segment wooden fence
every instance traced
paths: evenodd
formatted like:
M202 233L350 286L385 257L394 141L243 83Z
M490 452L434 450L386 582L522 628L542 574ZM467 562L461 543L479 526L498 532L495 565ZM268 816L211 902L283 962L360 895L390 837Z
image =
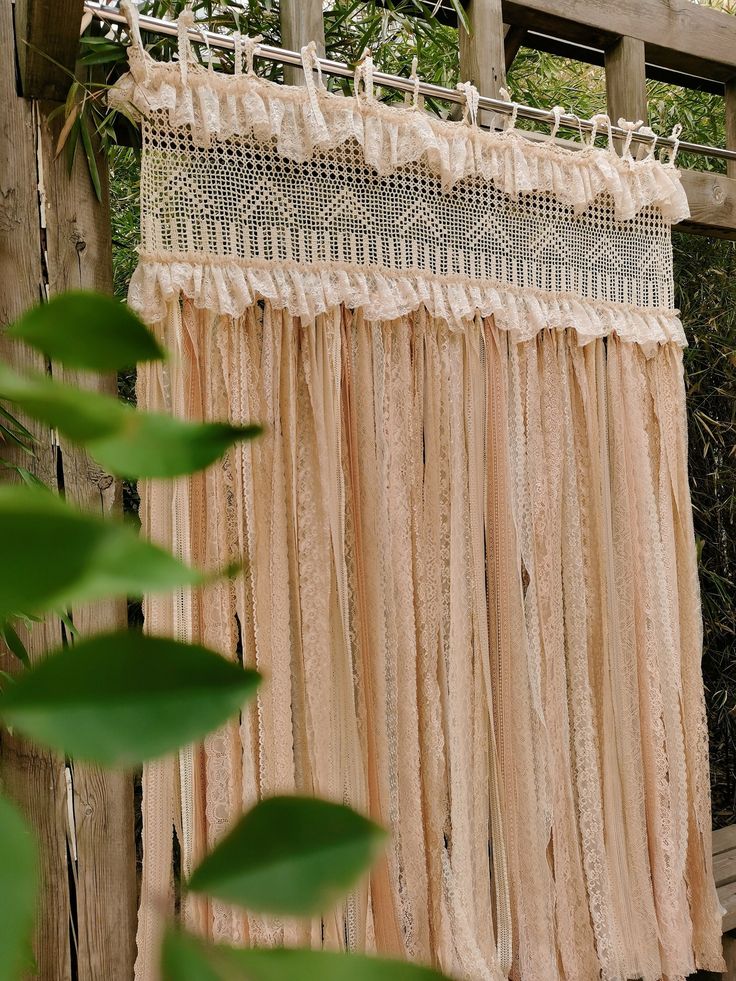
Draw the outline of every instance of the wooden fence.
M83 160L78 159L70 178L54 149L60 123L48 121L55 102L65 97L77 54L83 0L0 0L0 209L0 324L6 325L37 301L66 288L111 289L111 243L105 160L99 159L104 203L94 198ZM0 773L4 787L28 815L41 842L43 885L35 947L41 981L131 981L134 955L136 882L132 777L63 761L3 732L0 743ZM646 76L724 94L728 145L736 149L736 18L679 0L468 0L470 33L460 30L460 73L486 95L496 96L521 44L605 65L609 114L614 118L646 119ZM88 457L43 427L29 424L39 442L35 466L37 475L81 506L106 514L120 511L120 483L100 470ZM686 229L736 239L736 163L730 163L727 175L686 171L683 178L693 216ZM323 45L322 0L281 0L283 44L294 50L313 38ZM81 632L111 629L125 623L125 603L115 602L72 611ZM32 632L31 649L39 652L62 642L62 623L50 620ZM43 367L40 359L0 337L0 356L13 365ZM105 392L115 392L115 378L85 376L83 383ZM53 364L48 369L78 383L83 380Z

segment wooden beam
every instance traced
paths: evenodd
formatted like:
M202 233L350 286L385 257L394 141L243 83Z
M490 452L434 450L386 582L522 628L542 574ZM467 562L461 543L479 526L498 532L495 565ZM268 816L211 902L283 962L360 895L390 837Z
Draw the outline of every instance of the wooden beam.
M481 94L490 97L498 97L500 88L506 86L505 65L506 61L504 40L505 30L501 13L501 0L468 0L465 7L470 28L470 33L460 26L459 37L460 76L462 80L471 81L478 89Z
M79 49L79 39L83 8L83 0L15 0L15 44L20 74L21 91L25 97L60 101L64 100L74 75ZM12 48L6 48L3 53L7 57Z
M675 226L676 230L708 235L719 238L736 239L736 179L715 173L690 170L683 170L682 175L682 183L687 195L692 217L687 221Z
M282 43L285 48L297 51L312 40L316 41L319 54L325 55L325 44L322 0L280 0L280 16ZM284 66L284 77L287 84L303 84L303 70L291 66Z
M512 65L521 46L524 45L528 34L526 28L509 26L505 27L504 47L505 55L505 71L508 72Z
M736 73L736 18L714 9L696 5L686 0L522 0L502 0L504 23L552 35L561 39L605 49L620 36L636 37L644 42L647 61L660 66L725 82Z
M630 121L648 122L644 42L638 39L629 37L621 37L605 53L605 69L607 108L608 113L613 122L617 123L620 118ZM616 140L616 147L621 151L622 141ZM645 147L640 147L638 153L646 152Z
M725 118L726 146L727 148L736 150L736 77L729 80L725 86ZM727 163L727 175L731 178L736 179L736 161L730 159Z
M459 66L460 78L464 81L471 81L483 96L499 97L500 89L506 85L506 66L505 29L501 13L501 0L467 0L465 8L470 28L469 32L459 26ZM485 125L492 125L493 114L483 110L479 115L479 121Z
M641 120L647 122L647 101L644 44L641 40L626 36L619 39L605 52L605 65L607 104L608 113L614 122L621 118L631 121Z

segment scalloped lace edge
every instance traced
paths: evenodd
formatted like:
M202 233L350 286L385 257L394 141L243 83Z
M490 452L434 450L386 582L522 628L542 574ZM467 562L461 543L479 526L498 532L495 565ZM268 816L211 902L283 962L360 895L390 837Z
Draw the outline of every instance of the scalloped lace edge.
M217 315L237 318L261 299L296 316L310 320L340 305L362 310L366 320L391 321L424 307L430 315L448 323L452 329L464 329L477 316L494 316L499 327L511 333L516 341L526 341L544 329L575 329L580 344L612 334L652 352L657 345L672 342L683 348L688 343L677 310L635 307L628 304L587 300L574 294L543 291L490 281L471 281L464 277L443 277L419 272L371 268L364 270L346 264L302 264L264 260L240 260L221 257L143 255L130 283L129 303L149 324L164 320L168 305L186 296L199 309L207 309Z

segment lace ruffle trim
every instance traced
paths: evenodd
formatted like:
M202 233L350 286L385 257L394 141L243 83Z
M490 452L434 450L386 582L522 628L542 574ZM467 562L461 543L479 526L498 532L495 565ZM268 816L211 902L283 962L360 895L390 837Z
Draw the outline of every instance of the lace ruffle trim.
M165 112L171 129L187 129L197 145L251 136L260 141L274 141L282 157L299 162L354 139L361 148L366 162L383 176L418 160L427 165L448 191L461 180L474 177L493 182L514 199L533 192L549 193L579 213L604 194L613 201L618 220L628 220L647 207L658 207L666 220L676 223L689 215L687 200L674 162L663 163L652 154L635 161L627 151L622 157L612 146L607 150L587 145L575 151L549 141L533 142L510 126L500 132L481 130L472 113L469 121L446 122L411 106L387 106L365 93L352 97L331 93L310 78L307 87L284 86L247 73L232 76L219 74L189 62L185 72L179 63L157 63L144 51L134 46L130 53L131 72L124 76L109 93L110 103L143 118L155 112Z
M498 327L512 333L518 342L530 339L543 329L575 330L581 344L612 334L652 352L658 344L672 342L684 348L687 342L677 311L587 300L571 294L545 292L488 281L471 281L464 277L441 277L421 273L372 268L364 270L347 264L308 265L258 260L241 261L216 257L154 257L143 255L130 283L129 300L132 307L150 324L164 319L168 305L183 296L216 315L238 317L259 300L267 300L276 307L310 320L339 305L362 310L367 320L390 321L425 307L429 314L448 323L452 329L463 329L477 316L495 316Z

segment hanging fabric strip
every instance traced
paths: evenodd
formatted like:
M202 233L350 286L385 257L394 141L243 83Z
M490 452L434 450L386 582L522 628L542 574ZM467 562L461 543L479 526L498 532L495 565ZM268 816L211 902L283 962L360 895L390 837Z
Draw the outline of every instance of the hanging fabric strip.
M719 908L712 879L706 726L699 663L701 640L696 557L689 497L682 355L685 337L673 300L671 226L688 212L674 159L631 154L631 137L642 123L618 121L627 134L618 153L608 116L594 116L592 137L575 149L525 138L512 115L500 133L479 127L477 88L464 82L465 119L449 123L423 112L416 94L395 107L380 103L370 51L357 63L354 98L328 92L312 44L303 47L304 87L277 86L253 72L255 40L235 36L235 74L228 78L194 61L189 40L191 14L182 14L178 63L158 64L143 50L131 5L131 69L110 95L142 120L141 251L129 298L173 354L168 362L139 368L139 404L190 419L258 420L266 433L189 480L142 487L143 531L204 569L241 564L242 575L177 597L146 600L146 629L192 637L266 677L255 706L174 760L149 766L144 775L144 860L136 981L158 981L157 947L172 900L172 834L177 835L186 872L257 799L284 791L314 794L346 803L391 829L391 844L366 881L325 917L305 922L257 916L219 902L188 899L180 912L189 929L231 943L374 951L435 965L453 977L475 981L665 981L721 967Z

